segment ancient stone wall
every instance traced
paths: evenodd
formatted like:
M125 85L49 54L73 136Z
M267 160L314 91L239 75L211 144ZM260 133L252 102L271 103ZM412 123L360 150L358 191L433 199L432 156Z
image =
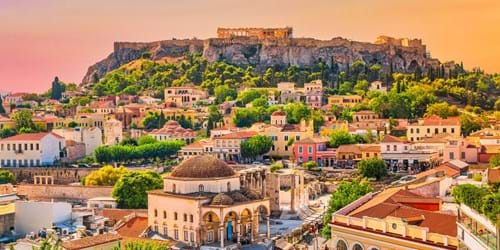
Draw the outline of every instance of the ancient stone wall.
M17 183L33 183L34 179L34 176L53 176L55 184L67 184L71 183L80 182L81 179L89 174L96 169L84 168L32 168L8 168L9 171L13 172Z
M30 200L41 200L76 201L85 201L91 198L100 197L110 197L112 192L113 186L84 186L62 185L45 185L25 184L21 184L17 186L17 195L21 197L26 198Z
M217 38L227 39L235 37L253 37L264 40L265 39L287 39L292 37L293 30L290 26L285 28L217 28Z

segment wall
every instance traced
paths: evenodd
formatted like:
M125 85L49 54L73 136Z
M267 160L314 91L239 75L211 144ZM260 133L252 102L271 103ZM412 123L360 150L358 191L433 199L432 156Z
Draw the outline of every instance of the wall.
M15 175L16 181L18 183L22 182L33 183L33 176L37 175L46 176L53 176L54 178L55 184L67 184L77 182L79 182L81 179L97 169L83 168L33 168L23 167L21 168L6 168L10 171Z
M40 228L51 228L53 224L65 221L71 219L71 206L69 203L59 202L41 202L21 201L16 201L15 225L16 232L22 235L33 232L37 233Z
M57 185L43 185L25 184L21 184L17 186L17 192L18 196L23 196L30 200L34 199L39 200L72 200L83 201L87 200L91 198L100 197L111 197L113 186L89 186L91 187L83 186Z

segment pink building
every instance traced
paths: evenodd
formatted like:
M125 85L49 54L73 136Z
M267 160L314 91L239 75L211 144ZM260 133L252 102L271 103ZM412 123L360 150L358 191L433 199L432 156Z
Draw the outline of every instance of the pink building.
M448 142L445 146L443 152L443 161L446 162L453 160L460 160L469 163L478 163L478 158L479 148L472 144L468 143L462 138L454 138L448 140Z
M333 166L335 162L335 157L336 155L334 149L328 149L327 146L328 138L309 137L296 142L295 142L293 146L294 160L298 165L311 161L316 162L319 167L326 166Z

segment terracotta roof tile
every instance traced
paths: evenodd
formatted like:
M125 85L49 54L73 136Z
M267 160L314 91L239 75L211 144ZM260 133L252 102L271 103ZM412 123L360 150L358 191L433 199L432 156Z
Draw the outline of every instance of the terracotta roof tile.
M115 230L120 236L128 238L139 238L144 231L145 231L148 226L148 216L136 215L126 221L123 222L125 223L119 225Z
M50 132L51 133L29 133L16 135L2 139L0 141L38 141L42 139L46 136L50 134L51 134L57 138L60 139L64 139L64 137L62 137L54 133Z
M109 234L103 234L95 236L87 237L79 239L63 242L62 245L63 248L69 250L75 250L97 246L107 243L118 241L123 239L120 235L108 233Z
M406 143L407 141L398 137L390 135L385 135L383 141L382 139L382 143Z
M254 131L237 131L239 132L235 132L228 134L218 137L214 139L244 139L249 138L258 134Z

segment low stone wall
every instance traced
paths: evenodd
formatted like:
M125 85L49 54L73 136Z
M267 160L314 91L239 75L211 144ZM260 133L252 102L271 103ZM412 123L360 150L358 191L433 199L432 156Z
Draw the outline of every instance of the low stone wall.
M98 169L86 168L72 168L40 167L23 167L19 168L5 168L13 173L18 183L24 182L27 183L33 183L33 176L53 176L55 184L67 184L71 183L78 182L93 171Z
M112 192L113 186L83 186L61 185L45 185L25 184L21 184L17 186L17 195L21 197L26 198L30 200L55 200L78 201L85 201L91 198L100 197L110 197Z

